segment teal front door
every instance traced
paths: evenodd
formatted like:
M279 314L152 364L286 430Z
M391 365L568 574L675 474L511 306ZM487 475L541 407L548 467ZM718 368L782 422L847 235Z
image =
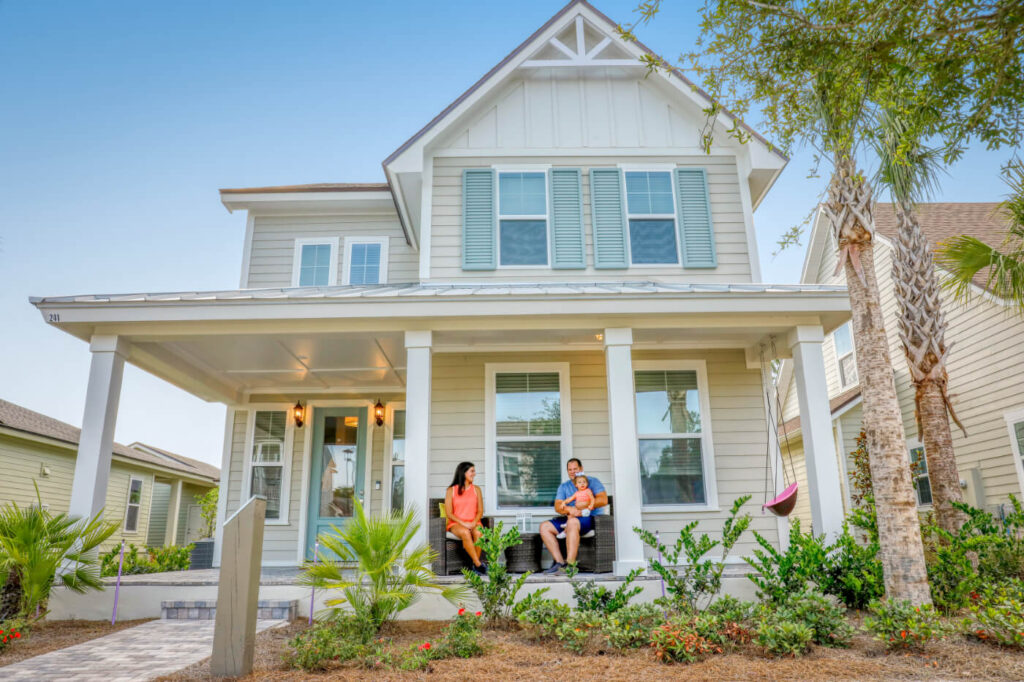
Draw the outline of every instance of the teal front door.
M307 558L312 558L316 537L322 533L330 532L332 524L341 528L355 514L355 500L365 505L366 436L368 408L314 408L312 424L313 430L307 523Z

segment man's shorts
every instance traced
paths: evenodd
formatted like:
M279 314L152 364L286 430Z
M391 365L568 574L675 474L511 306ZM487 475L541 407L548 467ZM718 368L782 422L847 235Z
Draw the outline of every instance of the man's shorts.
M576 517L580 524L580 537L585 536L593 530L594 524L594 515L586 516ZM568 520L567 516L561 516L550 519L556 530L560 533L564 531Z

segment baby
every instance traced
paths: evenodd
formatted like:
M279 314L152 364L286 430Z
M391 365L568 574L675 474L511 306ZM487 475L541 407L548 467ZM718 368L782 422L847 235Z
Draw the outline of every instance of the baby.
M574 494L564 501L567 506L570 502L574 502L577 509L581 511L582 516L589 516L594 509L595 497L589 489L589 479L583 474L579 472L573 480L577 490Z

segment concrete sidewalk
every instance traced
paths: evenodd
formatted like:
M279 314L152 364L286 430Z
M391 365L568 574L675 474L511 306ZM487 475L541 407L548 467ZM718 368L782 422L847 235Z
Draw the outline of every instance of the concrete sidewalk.
M0 667L0 678L6 682L69 680L85 682L123 682L148 680L183 669L210 656L213 642L214 620L157 620L76 645L30 658L8 666ZM286 621L261 620L257 622L257 632L284 625Z

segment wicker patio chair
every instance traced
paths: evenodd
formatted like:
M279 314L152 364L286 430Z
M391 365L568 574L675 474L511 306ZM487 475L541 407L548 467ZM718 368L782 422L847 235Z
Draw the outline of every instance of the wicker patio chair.
M577 556L577 564L581 572L594 573L609 573L613 571L613 565L615 558L615 537L613 513L613 498L609 495L606 513L594 515L594 529L581 538L580 545ZM565 539L559 541L564 557L565 553Z
M441 516L441 509L444 504L444 498L431 498L429 506L429 541L431 546L437 554L433 564L433 570L438 575L460 575L463 568L470 568L472 564L460 541L446 531L446 519ZM481 519L481 525L488 528L492 528L492 519L485 517Z

